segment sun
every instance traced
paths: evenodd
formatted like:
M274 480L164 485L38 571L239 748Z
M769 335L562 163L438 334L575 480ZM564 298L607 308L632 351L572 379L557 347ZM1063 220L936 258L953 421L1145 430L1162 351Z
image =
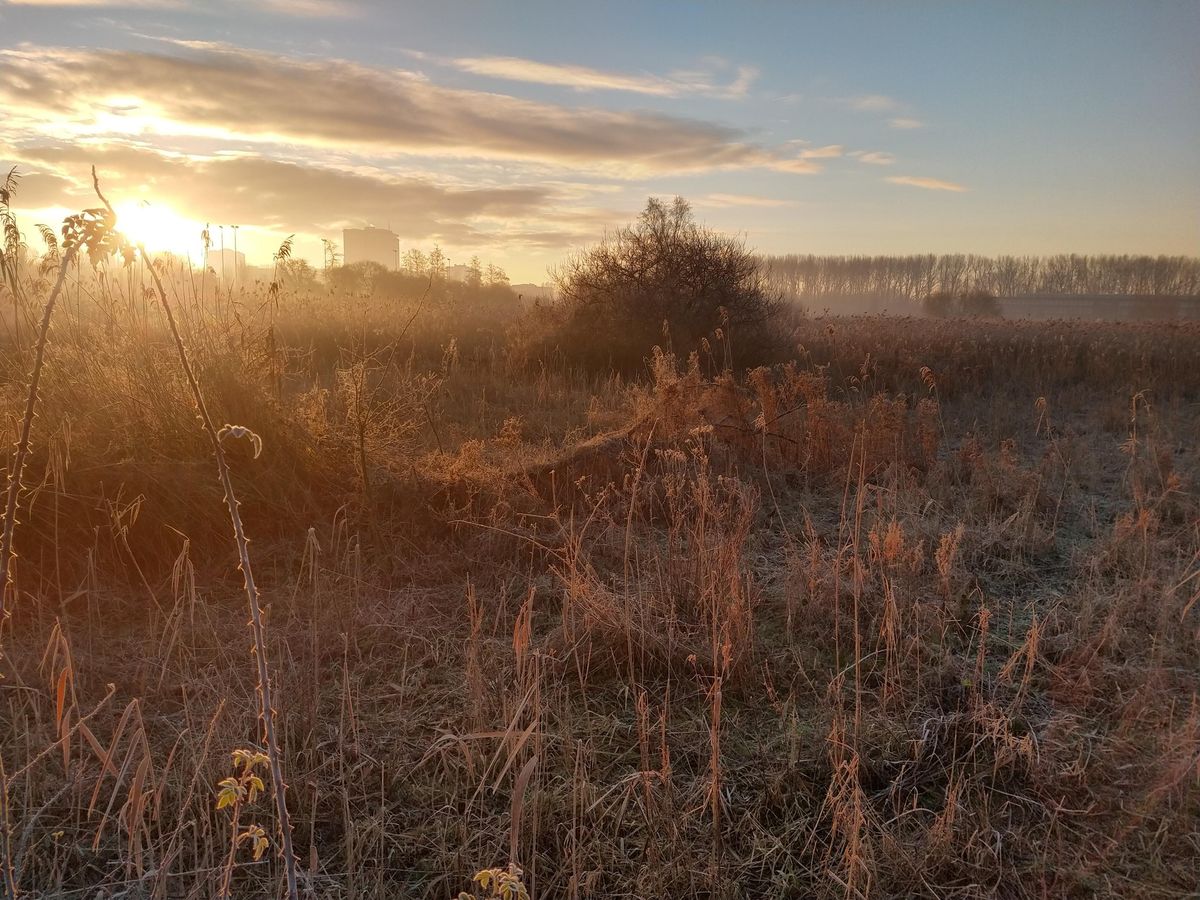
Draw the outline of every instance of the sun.
M169 252L186 256L197 256L202 253L201 224L178 214L168 206L147 201L129 201L116 205L117 228L134 244L142 244L151 252Z

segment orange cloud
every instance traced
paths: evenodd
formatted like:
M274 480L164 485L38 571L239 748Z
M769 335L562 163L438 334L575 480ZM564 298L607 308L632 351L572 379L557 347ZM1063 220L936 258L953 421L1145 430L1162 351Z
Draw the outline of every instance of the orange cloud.
M740 207L754 207L771 208L784 207L792 205L792 201L753 195L718 193L711 193L704 198L696 205L715 208Z
M808 159L833 158L838 158L842 156L845 148L841 145L828 145L823 147L808 149L801 152L801 158Z
M856 158L862 163L876 165L892 165L895 161L895 156L890 153L882 151L854 151L850 155Z
M968 188L960 184L929 177L905 176L895 176L884 179L892 184L911 186L929 190L956 192L967 192Z

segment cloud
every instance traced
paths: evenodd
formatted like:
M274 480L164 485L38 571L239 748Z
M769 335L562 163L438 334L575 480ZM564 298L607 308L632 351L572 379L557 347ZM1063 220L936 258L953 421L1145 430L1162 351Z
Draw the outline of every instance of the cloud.
M65 199L74 195L82 196L79 187L71 180L50 171L29 170L22 166L17 166L19 178L14 202L19 204L21 208L37 209L61 205ZM0 179L7 175L14 164L6 161L7 157L0 153Z
M255 7L274 15L285 15L303 18L349 17L360 14L361 9L350 0L244 0L237 8ZM7 0L8 5L17 6L60 8L148 9L187 9L194 12L220 12L221 4L210 4L206 7L198 4L188 4L186 0Z
M807 159L801 158L796 158L792 159L785 159L774 161L767 166L776 171L797 174L814 174L823 171L822 166Z
M677 71L666 77L649 74L631 74L605 71L580 65L548 63L524 58L495 56L445 59L419 54L419 56L474 74L507 80L567 87L581 91L609 90L630 92L655 96L672 97L693 93L725 97L743 97L757 76L757 70L750 67L739 67L734 81L724 85L716 83L713 72L705 71Z
M800 155L802 159L811 159L838 158L842 156L845 148L841 145L828 145L822 147L803 150Z
M743 207L756 207L769 208L784 207L793 205L792 201L773 198L750 195L719 193L712 193L700 200L696 205L714 208Z
M756 67L743 65L736 67L734 79L727 84L718 83L718 76L733 67L729 62L720 57L711 56L704 59L705 68L697 70L676 70L669 75L673 81L680 86L680 93L692 93L723 98L740 98L746 95L760 73Z
M759 72L756 68L748 66L742 66L738 68L738 75L734 82L726 89L726 93L730 96L744 96L758 76Z
M899 113L905 110L907 105L890 96L881 94L865 94L853 96L832 98L827 101L858 112L875 113ZM902 115L894 115L886 120L889 127L902 130L910 130L924 127L924 122L914 117Z
M888 96L880 94L868 94L842 98L836 101L857 111L872 112L888 111L898 108L900 104L894 99Z
M253 0L253 4L272 14L282 14L302 18L347 18L360 15L363 11L353 3L346 0Z
M894 176L884 179L893 184L903 185L938 191L965 192L970 189L962 185L934 178L910 176Z
M874 165L890 165L894 163L896 158L893 154L882 151L860 151L851 152L851 156L857 158L859 162Z
M151 198L172 207L180 214L199 221L234 222L286 232L327 233L350 224L387 223L404 238L425 239L432 235L466 244L490 228L489 220L537 220L540 228L549 233L557 221L568 226L568 217L556 217L556 195L540 187L520 187L463 189L444 186L427 179L394 176L364 168L332 168L253 156L195 157L165 154L132 146L98 147L66 145L20 150L19 167L28 172L19 184L15 202L22 210L56 206L76 207L92 203L89 165L95 164L107 194L114 200ZM578 227L564 228L572 239ZM3 162L4 172L13 163Z
M514 57L455 58L448 62L463 71L500 79L570 87L579 90L614 90L661 96L675 96L679 91L678 86L669 80L655 76L643 76L606 72L582 66L550 64Z
M755 167L802 173L819 170L778 150L749 142L743 130L710 122L647 111L618 111L553 105L501 94L441 87L415 72L370 67L343 60L307 60L201 42L175 43L178 54L23 47L0 51L0 103L16 116L41 122L42 137L130 134L187 136L297 144L347 150L519 161L601 171L620 178Z
M81 7L104 8L144 8L153 9L184 8L184 0L7 0L7 5L14 6L49 7Z

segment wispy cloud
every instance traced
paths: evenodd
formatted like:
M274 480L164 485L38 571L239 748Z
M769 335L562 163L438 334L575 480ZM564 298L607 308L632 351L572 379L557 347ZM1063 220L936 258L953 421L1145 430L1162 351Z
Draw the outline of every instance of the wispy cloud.
M842 156L845 148L841 145L827 145L822 147L806 149L801 152L800 156L804 159L815 159L838 158Z
M852 109L865 112L884 112L896 109L900 106L899 102L890 96L879 94L866 94L835 99L835 101Z
M702 94L725 97L743 97L757 76L757 70L747 66L739 67L732 81L723 84L717 81L714 69L725 67L710 65L708 69L692 71L676 71L667 76L613 72L572 64L549 63L525 58L501 56L465 57L446 59L420 54L425 58L474 74L505 80L567 87L581 91L621 91L657 96L675 97L685 94Z
M508 95L442 87L416 72L372 67L338 59L308 60L208 43L178 41L176 54L29 47L0 51L0 102L13 117L41 121L44 136L123 134L182 135L271 143L296 143L319 147L519 161L601 171L622 179L652 174L759 168L798 173L819 172L819 167L780 149L751 142L742 130L715 123L646 111L618 111L535 102Z
M864 151L859 150L852 151L849 155L855 158L862 163L874 165L890 165L894 163L896 159L893 154L883 151Z
M201 5L183 0L0 0L1 5L56 8L137 9L186 9L191 12L220 13L223 6L234 7L233 2ZM246 0L236 5L240 10L258 8L271 14L305 18L341 18L359 15L363 11L354 0Z
M683 87L683 93L695 93L709 96L735 99L745 96L760 74L756 67L745 65L734 66L722 57L711 56L704 59L702 68L694 70L677 70L670 73L670 78ZM728 74L732 74L732 80L728 80Z
M792 201L775 198L751 195L720 193L712 193L701 199L697 205L714 208L745 207L777 208L793 205Z
M256 5L270 12L304 18L347 18L359 16L363 12L362 8L350 0L252 0L252 5Z
M563 86L581 90L614 90L661 96L673 96L680 92L678 85L667 79L651 75L632 75L603 71L583 66L545 63L514 57L477 57L452 59L448 61L453 66L467 72L507 80Z
M112 9L126 8L133 9L159 9L182 8L186 5L184 0L7 0L7 5L18 6L62 8L73 7L107 8ZM0 2L0 6L6 5Z
M725 91L729 96L738 97L745 95L760 73L757 68L749 66L740 66L737 71L737 77Z
M803 158L799 157L791 159L777 159L764 167L777 171L795 174L815 174L823 171L823 167L819 164Z
M858 95L830 98L826 101L857 112L865 113L886 114L893 114L885 120L887 125L893 129L910 130L924 127L924 122L908 114L911 106L888 95L880 94L862 94Z
M930 190L956 192L967 192L968 188L959 184L935 178L911 176L895 176L884 179L893 184L910 186Z

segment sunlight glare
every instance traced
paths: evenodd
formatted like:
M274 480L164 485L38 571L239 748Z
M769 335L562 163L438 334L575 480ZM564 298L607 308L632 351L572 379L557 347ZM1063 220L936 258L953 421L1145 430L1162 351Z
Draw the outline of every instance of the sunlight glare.
M118 219L118 229L135 244L144 244L147 250L153 252L169 252L198 259L202 251L201 240L202 224L183 217L166 205L141 201L129 201L115 206Z

